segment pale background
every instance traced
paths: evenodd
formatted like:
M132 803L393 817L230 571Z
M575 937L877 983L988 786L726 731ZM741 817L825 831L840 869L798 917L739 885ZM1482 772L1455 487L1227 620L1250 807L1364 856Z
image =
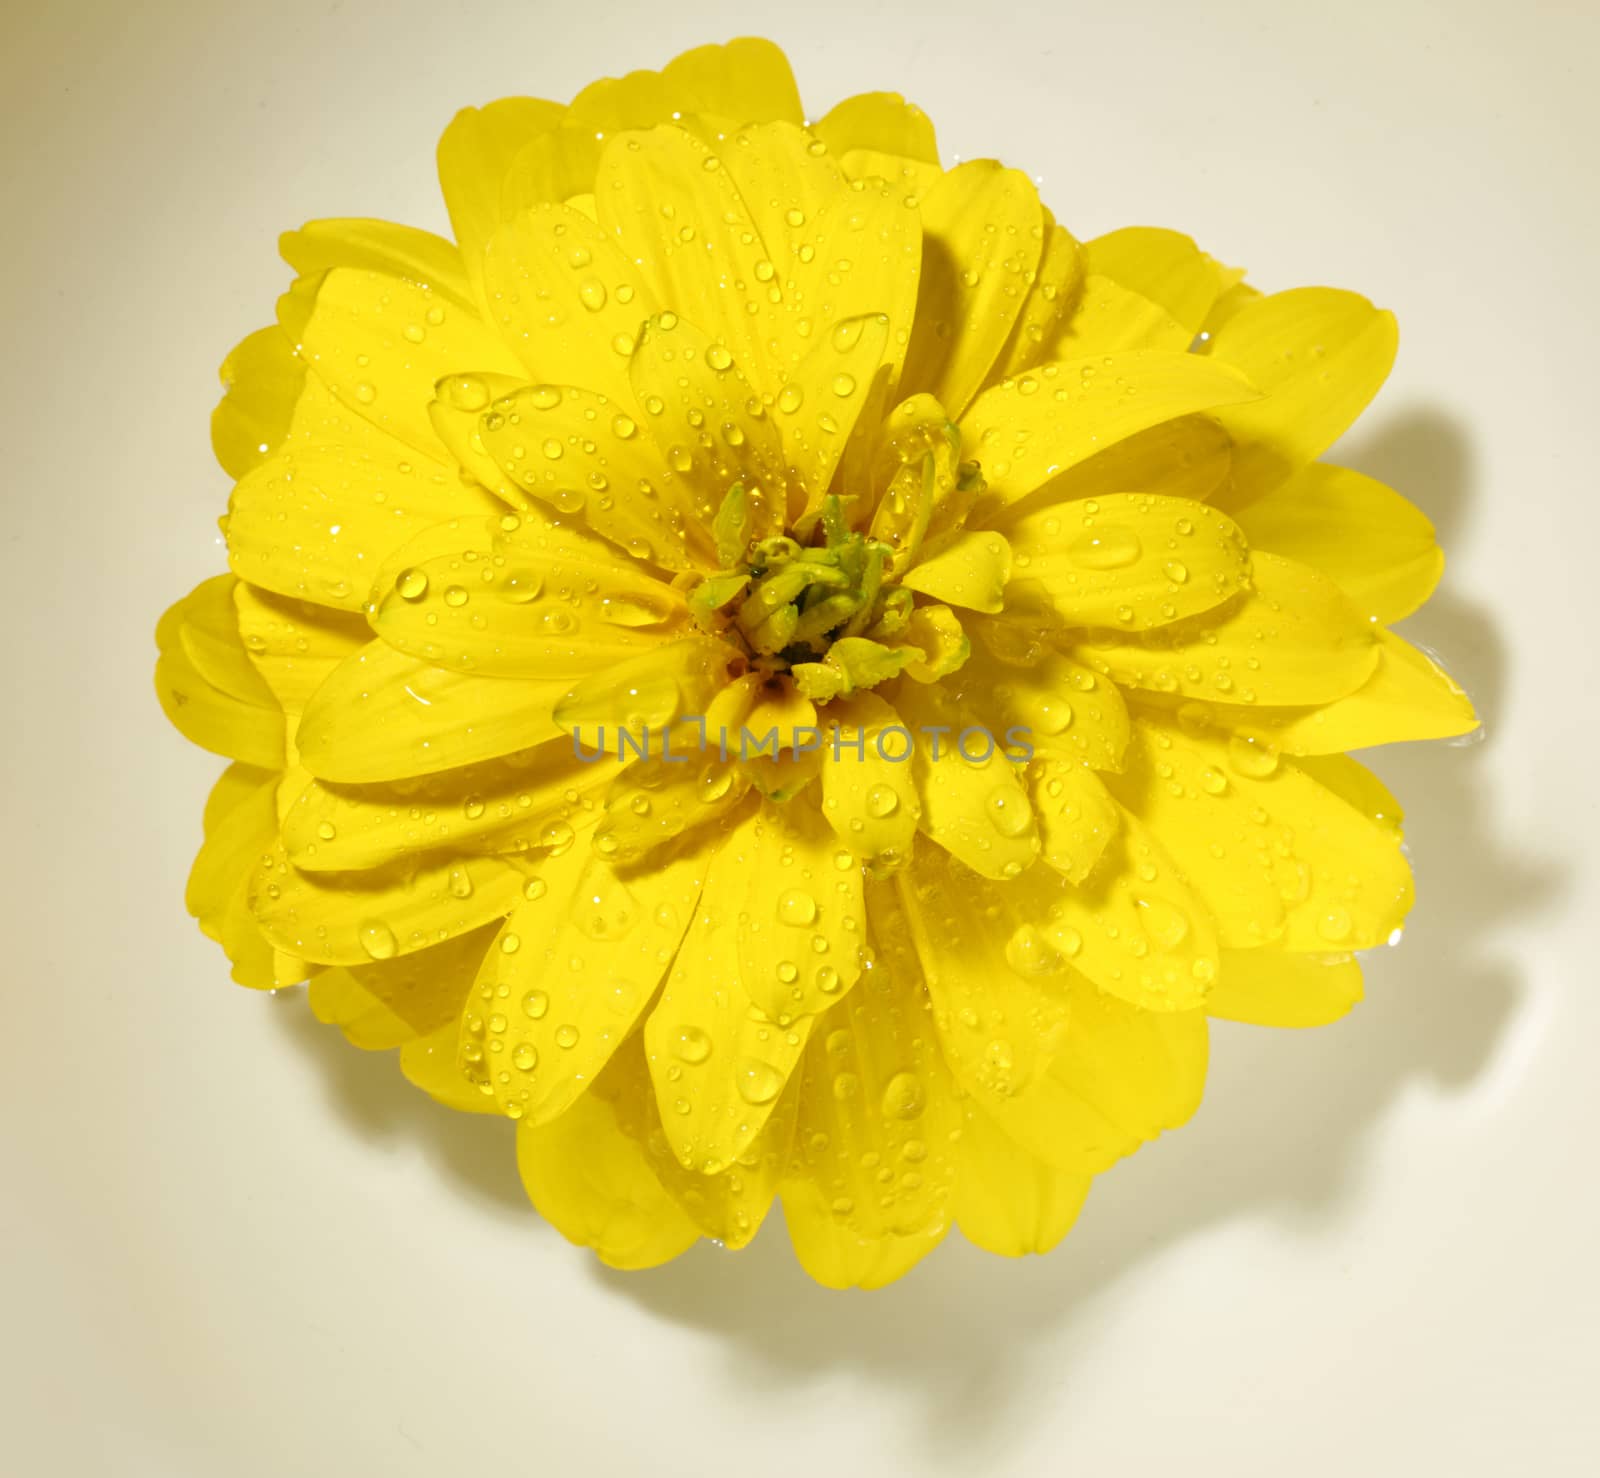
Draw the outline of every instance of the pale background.
M9 7L0 79L5 191L0 423L9 694L3 744L6 980L0 1094L0 1470L17 1475L630 1474L1378 1474L1598 1472L1596 1073L1596 512L1596 7L1591 3L1224 3L1007 5L447 3L156 3ZM228 491L204 435L222 352L272 311L275 233L313 215L371 214L442 226L431 170L434 139L456 106L518 91L565 98L584 82L752 30L786 45L814 114L853 90L899 88L933 113L947 156L996 153L1042 177L1044 196L1080 236L1128 223L1175 224L1270 288L1317 282L1356 287L1400 313L1404 347L1391 385L1341 455L1403 488L1435 518L1452 560L1442 595L1408 631L1443 652L1487 715L1488 743L1385 754L1378 766L1407 800L1421 898L1403 947L1371 962L1368 1004L1341 1026L1301 1036L1218 1026L1209 1096L1195 1123L1109 1175L1057 1255L1011 1264L951 1242L887 1293L831 1295L803 1279L776 1224L738 1257L705 1247L654 1275L610 1276L540 1223L522 1200L506 1125L448 1115L311 1021L301 1001L236 991L179 903L213 764L164 727L150 689L156 613L221 563L213 528Z

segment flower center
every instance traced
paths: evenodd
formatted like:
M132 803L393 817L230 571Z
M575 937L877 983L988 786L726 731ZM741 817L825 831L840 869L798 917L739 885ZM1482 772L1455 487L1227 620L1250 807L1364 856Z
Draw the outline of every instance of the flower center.
M727 493L716 515L714 530L723 569L701 580L689 594L689 604L699 625L740 647L755 670L771 674L788 671L799 690L815 703L874 686L896 675L907 662L907 654L886 644L906 629L913 610L913 593L887 579L893 545L848 527L839 496L825 498L812 542L804 544L788 533L748 542L750 508L745 488L737 483Z

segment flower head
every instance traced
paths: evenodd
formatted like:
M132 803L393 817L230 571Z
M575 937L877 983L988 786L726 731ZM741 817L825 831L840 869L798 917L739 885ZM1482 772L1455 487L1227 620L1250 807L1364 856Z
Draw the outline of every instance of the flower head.
M213 439L237 485L224 524L232 573L208 581L162 620L157 688L180 730L234 761L214 790L188 903L252 987L310 980L313 1005L363 1046L399 1046L407 1074L446 1103L515 1117L528 1193L557 1228L621 1267L662 1262L703 1236L742 1246L780 1195L799 1257L825 1283L879 1285L909 1268L953 1225L995 1252L1044 1250L1069 1228L1093 1175L1194 1110L1205 1074L1207 1014L1288 1026L1331 1020L1360 996L1355 952L1388 940L1412 901L1396 803L1345 750L1471 729L1472 708L1433 662L1386 629L1427 597L1442 567L1427 520L1370 478L1317 460L1379 388L1395 351L1394 320L1354 294L1317 288L1262 296L1176 232L1133 228L1081 243L1053 219L1026 176L988 160L943 169L924 114L888 93L851 98L808 127L782 54L743 40L584 90L569 107L520 98L461 113L442 139L439 168L456 241L377 221L315 221L282 241L296 276L271 326L229 356Z

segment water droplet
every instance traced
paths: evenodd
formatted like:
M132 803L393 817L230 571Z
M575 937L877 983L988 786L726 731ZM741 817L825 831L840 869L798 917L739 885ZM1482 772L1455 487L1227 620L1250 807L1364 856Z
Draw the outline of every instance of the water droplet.
M926 1102L925 1090L920 1080L910 1072L900 1072L893 1075L886 1084L881 1097L881 1109L886 1118L907 1121L919 1117L924 1110Z
M512 1052L512 1061L515 1068L522 1072L532 1072L538 1064L538 1054L535 1048L529 1042L520 1042Z
M705 356L706 361L712 369L720 372L729 369L732 364L732 356L726 348L718 344L714 344L707 349Z
M1005 957L1012 970L1024 977L1044 976L1060 972L1065 966L1064 957L1047 935L1032 924L1023 924L1009 938L1005 947Z
M403 599L413 602L421 600L426 594L429 587L428 577L421 569L410 568L401 572L397 578L395 588Z
M832 387L833 393L841 398L846 398L854 393L856 386L855 378L848 374L842 373L833 378Z
M866 808L869 815L876 819L885 819L895 814L900 804L899 796L894 789L887 785L879 784L870 788L866 800Z
M712 1050L711 1038L702 1029L692 1026L685 1026L680 1029L671 1047L674 1056L691 1065L702 1063L708 1058Z
M783 388L778 395L777 402L778 409L785 414L793 414L800 408L804 400L804 394L800 387L792 384Z
M1328 910L1318 921L1317 928L1320 936L1332 943L1338 943L1347 939L1352 931L1353 925L1350 914L1343 908L1337 906Z
M1030 810L1024 797L1015 789L1003 786L992 791L986 801L986 811L995 830L1005 837L1012 838L1021 836L1028 831L1031 821Z
M459 608L468 603L469 595L465 588L458 586L451 586L445 591L444 600L447 605L453 608Z
M398 947L396 937L386 924L378 920L368 920L360 925L359 935L361 944L366 953L375 960L385 960L395 957Z
M738 1065L736 1082L741 1098L753 1105L764 1105L774 1099L783 1085L783 1079L779 1072L768 1063L753 1057L745 1057Z
M1083 533L1068 543L1068 558L1081 567L1093 570L1106 570L1124 567L1133 563L1140 557L1142 547L1137 535L1127 528L1112 526Z
M549 999L547 993L541 990L535 989L529 991L523 996L521 1004L525 1015L534 1020L542 1019L547 1013L549 1005Z
M1271 777L1279 767L1279 752L1276 746L1267 741L1244 735L1233 735L1228 742L1228 764L1242 777L1259 780Z
M597 312L603 308L607 300L607 291L604 285L598 278L588 277L579 286L579 298L584 307L591 312Z
M578 1028L570 1024L564 1024L555 1031L555 1041L559 1047L569 1050L578 1044L580 1034Z
M810 894L799 890L793 890L785 893L780 899L778 906L778 917L780 922L794 926L805 927L815 923L818 911L816 901Z

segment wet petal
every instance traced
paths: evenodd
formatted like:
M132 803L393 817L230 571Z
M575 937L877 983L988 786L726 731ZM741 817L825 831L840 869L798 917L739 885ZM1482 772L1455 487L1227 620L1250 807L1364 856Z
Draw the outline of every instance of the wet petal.
M1092 1182L1091 1175L1058 1169L1027 1151L1005 1134L991 1117L969 1103L960 1141L960 1166L954 1201L955 1218L963 1235L981 1249L1007 1257L1047 1252L1058 1244L1075 1223Z
M877 92L854 95L841 101L811 127L811 132L823 141L831 154L841 157L852 150L865 149L937 165L939 161L933 125L924 112L895 92Z
M1250 555L1244 536L1228 516L1211 507L1184 499L1141 493L1120 493L1080 502L1045 507L1007 526L1015 557L1013 581L1006 603L1008 609L1039 612L1041 618L1069 626L1097 626L1142 631L1210 610L1248 586L1251 575Z
M340 664L357 654L370 637L370 629L358 616L310 602L288 599L239 581L234 583L233 600L240 638L254 666L282 709L291 714L302 714L308 701ZM297 746L303 744L303 737L297 733Z
M1034 665L1019 668L988 660L972 660L947 684L989 729L1008 744L1025 745L1032 754L1058 757L1099 769L1120 769L1130 724L1123 698L1113 683L1059 653L1047 650Z
M1414 505L1377 481L1345 468L1316 462L1269 494L1239 511L1237 522L1253 547L1294 559L1334 579L1362 613L1382 623L1394 623L1425 603L1438 581L1445 563L1430 522Z
M464 308L473 308L472 286L457 245L430 232L381 220L363 219L321 219L308 222L298 230L285 233L279 238L279 254L302 277L311 277L343 266L376 272L449 294Z
M1220 974L1206 1005L1210 1016L1267 1026L1293 1028L1325 1025L1344 1016L1363 996L1361 965L1349 954L1302 954L1269 949L1226 950L1221 954Z
M922 553L916 564L901 577L900 583L907 588L963 608L992 613L1005 609L1005 589L1013 569L1012 550L1006 539L995 532L977 530L962 532L941 543L933 553Z
M1308 568L1259 551L1250 557L1254 588L1214 611L1124 638L1111 631L1087 635L1072 648L1073 655L1124 686L1246 705L1328 703L1360 688L1379 663L1376 632L1332 581Z
M295 355L293 343L277 324L248 335L226 356L219 373L225 392L211 416L211 442L218 461L231 477L241 478L273 452L286 435L295 404L307 377L304 363Z
M1257 393L1238 372L1199 356L1150 350L1073 360L1054 361L984 392L960 420L966 455L980 462L987 486L971 517L980 524L1001 508L1022 498L1063 472L1124 439L1164 421L1253 399Z
M909 856L922 809L909 760L913 742L894 709L873 694L861 693L829 705L827 714L840 733L823 746L822 809L838 841L867 862L878 858L901 859Z

